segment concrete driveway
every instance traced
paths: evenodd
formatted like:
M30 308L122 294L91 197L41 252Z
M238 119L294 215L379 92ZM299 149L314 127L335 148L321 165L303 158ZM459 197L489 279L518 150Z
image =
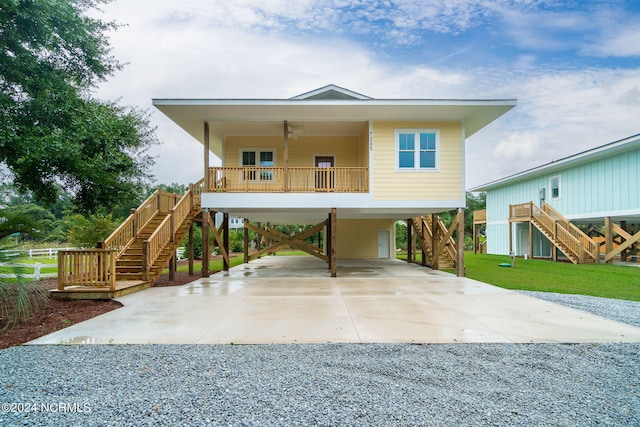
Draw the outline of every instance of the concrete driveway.
M468 279L395 260L343 260L338 262L338 278L330 278L325 262L312 257L271 256L179 287L153 288L119 298L124 307L32 341L30 344L127 344L147 343L204 344L313 343L336 342L359 343L435 343L626 342L640 342L640 329L583 312Z

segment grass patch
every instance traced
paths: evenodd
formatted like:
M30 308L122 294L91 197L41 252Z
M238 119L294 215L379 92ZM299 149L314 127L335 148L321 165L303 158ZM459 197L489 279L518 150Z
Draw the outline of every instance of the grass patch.
M634 267L603 264L576 264L538 260L526 260L519 258L515 261L516 268L499 267L499 263L510 263L512 258L505 256L467 253L465 255L466 277L508 289L549 292L568 294L577 294L636 301L640 301L640 269Z

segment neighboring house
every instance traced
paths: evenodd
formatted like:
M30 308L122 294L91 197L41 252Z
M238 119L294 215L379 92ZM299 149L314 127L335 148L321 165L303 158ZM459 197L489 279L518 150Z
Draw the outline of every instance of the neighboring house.
M201 202L205 209L264 224L316 224L327 232L326 247L322 255L305 246L303 250L327 259L335 276L335 258L391 258L395 252L395 221L465 208L465 140L514 107L516 100L462 100L374 99L334 85L330 85L289 99L153 99L153 105L203 145L205 154L200 161L204 175ZM210 167L210 153L221 159L222 166ZM285 239L271 231L265 231L272 238ZM281 240L297 247L303 243Z
M473 188L472 192L486 192L486 229L488 254L509 254L512 250L516 255L552 258L559 256L572 259L570 244L582 245L584 253L576 252L574 262L599 261L600 253L607 262L620 255L624 259L636 254L640 239L640 135L636 135L583 152L495 181ZM578 233L572 225L579 225L588 236ZM567 234L565 242L559 242L562 234ZM591 246L590 238L597 243L596 247ZM548 224L545 230L544 221Z

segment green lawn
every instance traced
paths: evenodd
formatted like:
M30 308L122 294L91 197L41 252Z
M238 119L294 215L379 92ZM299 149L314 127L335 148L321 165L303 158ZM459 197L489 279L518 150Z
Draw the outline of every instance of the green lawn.
M465 255L466 277L509 289L586 295L629 300L640 301L640 268L603 264L584 264L576 265L569 263L534 260L515 259L515 268L499 267L499 263L510 263L511 259L507 256L476 254L468 252Z

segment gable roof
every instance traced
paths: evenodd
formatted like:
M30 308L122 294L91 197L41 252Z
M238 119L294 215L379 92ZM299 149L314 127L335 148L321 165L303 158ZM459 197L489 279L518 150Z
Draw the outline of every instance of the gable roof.
M640 148L640 133L632 136L596 147L579 153L550 162L546 164L511 175L470 189L469 192L483 192L502 187L542 175L552 173L602 158L608 157L616 154L634 149Z
M291 98L292 100L301 99L323 99L327 100L364 99L372 99L372 98L344 88L331 84L326 86L301 94Z

